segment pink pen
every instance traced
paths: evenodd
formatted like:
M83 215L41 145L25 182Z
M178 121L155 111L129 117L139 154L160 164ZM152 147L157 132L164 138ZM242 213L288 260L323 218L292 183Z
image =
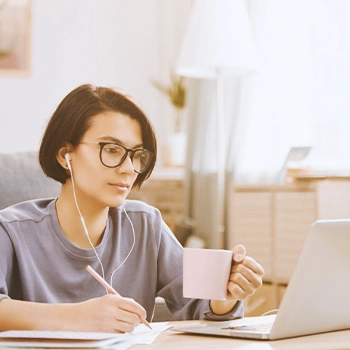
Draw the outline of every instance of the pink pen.
M107 289L107 291L113 294L120 296L120 294L106 281L89 265L87 265L85 269L99 282ZM147 320L139 318L141 319L139 320L149 328L152 329L150 325Z

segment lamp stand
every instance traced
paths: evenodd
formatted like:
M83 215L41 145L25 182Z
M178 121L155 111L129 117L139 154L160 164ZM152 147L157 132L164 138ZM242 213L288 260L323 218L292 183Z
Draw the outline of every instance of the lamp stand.
M216 68L216 146L217 190L217 230L216 234L212 236L213 241L211 245L215 248L224 248L225 237L225 173L226 151L226 144L224 128L224 80L221 68Z

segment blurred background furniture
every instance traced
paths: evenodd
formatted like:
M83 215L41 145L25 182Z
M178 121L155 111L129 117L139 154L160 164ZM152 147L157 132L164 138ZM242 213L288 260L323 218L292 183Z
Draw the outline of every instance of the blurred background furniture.
M205 113L200 109L201 101L191 111L190 119L195 120L188 124L187 158L186 165L186 188L187 214L190 219L195 220L206 246L210 248L226 248L227 238L227 187L233 179L232 169L235 165L231 155L237 151L235 146L237 114L226 108L228 103L234 100L232 86L225 85L225 80L235 80L240 81L243 77L256 72L258 63L254 40L245 0L194 0L176 67L176 73L183 77L211 80L216 83L211 91L210 102ZM195 95L199 94L200 86L196 92L190 90L188 94L192 101ZM195 183L202 180L201 190L197 191ZM203 196L197 194L202 193L203 187L207 188Z
M311 180L295 181L290 183L271 185L237 185L230 188L229 221L229 245L233 246L239 243L245 245L248 255L252 256L261 263L265 270L264 286L246 301L246 315L259 315L271 309L278 308L286 286L291 278L303 245L306 236L313 222L322 219L342 219L350 218L350 177L334 179Z
M158 208L161 212L164 220L173 232L174 232L178 223L183 219L184 211L184 201L185 197L183 179L183 173L182 169L170 169L166 170L158 171L155 170L149 179L144 182L140 190L132 190L127 199L135 199L143 201Z
M52 179L46 177L41 168L38 162L38 157L37 152L31 151L27 152L0 153L0 209L19 202L31 199L39 198L54 197L58 195L60 190L60 184Z

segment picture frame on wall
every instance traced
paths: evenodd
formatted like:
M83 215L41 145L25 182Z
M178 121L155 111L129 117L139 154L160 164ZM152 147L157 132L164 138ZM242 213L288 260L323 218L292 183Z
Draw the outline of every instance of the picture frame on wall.
M31 65L31 0L0 0L0 76L16 76L21 75L25 76L30 75Z

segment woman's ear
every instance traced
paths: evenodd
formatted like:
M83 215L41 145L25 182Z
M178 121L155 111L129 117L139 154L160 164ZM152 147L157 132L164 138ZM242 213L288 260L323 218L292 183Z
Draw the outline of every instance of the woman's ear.
M56 158L59 164L65 169L70 170L70 156L69 151L71 148L72 147L65 146L63 147L61 147L58 152Z

